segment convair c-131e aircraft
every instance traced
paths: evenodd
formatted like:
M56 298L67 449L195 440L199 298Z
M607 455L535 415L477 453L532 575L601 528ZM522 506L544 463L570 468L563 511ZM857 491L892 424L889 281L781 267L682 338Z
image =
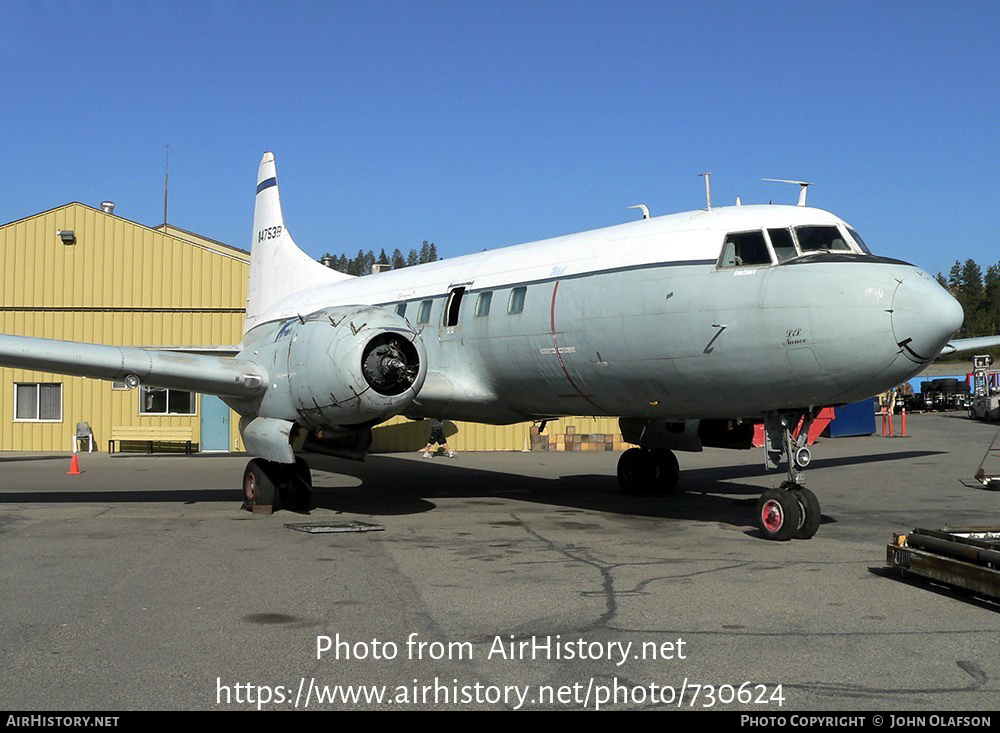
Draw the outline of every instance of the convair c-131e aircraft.
M788 480L761 495L757 516L762 533L771 539L809 538L820 525L820 506L799 472L809 455L793 432L801 418L808 424L821 407L861 400L914 376L944 349L981 348L984 339L948 342L964 320L961 307L930 275L904 262L873 255L853 229L833 214L803 205L731 206L657 217L357 278L327 269L297 248L283 221L273 155L266 152L259 166L244 339L239 355L229 358L0 335L0 364L219 395L241 416L240 432L251 459L242 481L247 503L308 507L311 481L307 465L293 453L307 441L339 455L363 459L370 443L371 427L399 414L503 424L573 415L617 416L625 439L637 446L621 454L617 472L623 492L673 493L680 477L674 450L700 451L703 446L750 448L755 419L765 422L767 466L788 463Z

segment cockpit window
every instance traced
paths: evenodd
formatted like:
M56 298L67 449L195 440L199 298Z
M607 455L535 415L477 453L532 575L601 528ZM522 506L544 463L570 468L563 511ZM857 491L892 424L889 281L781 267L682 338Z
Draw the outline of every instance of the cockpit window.
M872 253L869 248L858 233L852 228L848 227L848 231L855 242L861 249L864 253L871 255Z
M730 233L726 235L721 255L718 263L719 267L736 267L756 265L771 265L771 260L762 231L757 231Z
M794 228L802 253L817 251L850 251L850 247L845 241L837 226L802 226Z
M770 238L772 246L779 263L792 259L798 255L790 229L767 229Z

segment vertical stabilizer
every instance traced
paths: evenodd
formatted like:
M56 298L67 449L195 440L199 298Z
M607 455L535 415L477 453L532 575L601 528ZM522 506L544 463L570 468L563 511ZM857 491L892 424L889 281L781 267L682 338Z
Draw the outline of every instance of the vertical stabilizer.
M328 268L314 260L297 246L284 225L276 174L275 159L270 151L263 155L258 171L246 313L244 333L267 319L268 311L283 298L305 289L352 277Z

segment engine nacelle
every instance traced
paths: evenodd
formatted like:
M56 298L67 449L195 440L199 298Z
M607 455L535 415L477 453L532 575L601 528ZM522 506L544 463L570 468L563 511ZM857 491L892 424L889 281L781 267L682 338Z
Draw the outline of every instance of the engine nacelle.
M262 416L291 421L311 430L348 431L376 424L405 410L422 386L426 376L426 353L419 334L403 319L391 311L375 306L328 307L287 321L278 328L271 343L257 345L254 355L268 371L271 383L256 413Z

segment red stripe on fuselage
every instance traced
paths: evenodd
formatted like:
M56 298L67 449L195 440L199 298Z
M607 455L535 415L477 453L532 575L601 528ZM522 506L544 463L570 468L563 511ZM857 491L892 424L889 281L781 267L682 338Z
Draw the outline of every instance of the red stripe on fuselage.
M585 400L603 413L608 414L608 411L598 405L585 395L575 383L569 373L567 369L561 353L556 332L555 316L556 304L556 298L560 281L555 281L553 291L550 309L550 325L552 338L556 356L563 372L567 380L574 390Z

